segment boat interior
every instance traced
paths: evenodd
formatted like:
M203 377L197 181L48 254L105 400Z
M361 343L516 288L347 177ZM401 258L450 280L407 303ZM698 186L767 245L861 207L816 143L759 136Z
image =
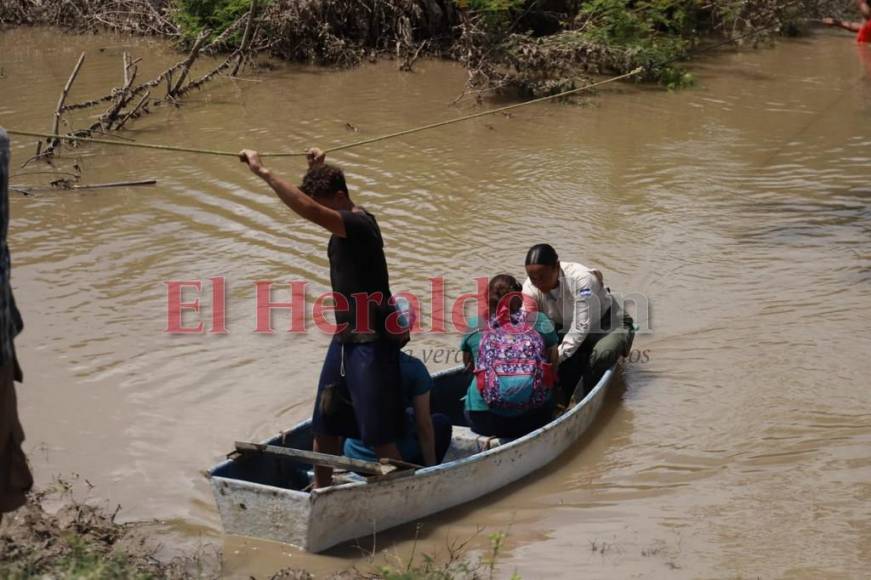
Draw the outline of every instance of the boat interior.
M453 425L451 444L443 463L454 461L503 444L505 440L477 435L468 426L463 412L465 395L472 375L459 368L433 375L433 388L431 392L431 407L433 413L442 413L450 417ZM286 489L305 491L309 489L313 480L313 466L303 460L261 453L236 454L232 459L220 464L209 472L210 476L239 480ZM306 422L289 431L281 434L268 441L268 445L311 451L313 443L310 423ZM333 474L335 485L353 482L366 482L366 478L353 472L337 471Z

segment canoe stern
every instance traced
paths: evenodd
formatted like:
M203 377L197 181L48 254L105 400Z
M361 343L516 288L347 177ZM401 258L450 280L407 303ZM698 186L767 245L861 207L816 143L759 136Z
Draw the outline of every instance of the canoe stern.
M226 533L268 539L289 544L307 550L311 550L308 536L310 529L311 507L311 497L309 493L286 489L218 476L210 475L209 479L224 529Z

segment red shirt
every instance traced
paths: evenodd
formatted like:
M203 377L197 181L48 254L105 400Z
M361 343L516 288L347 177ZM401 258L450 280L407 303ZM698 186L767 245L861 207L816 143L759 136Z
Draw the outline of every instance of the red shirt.
M856 40L859 43L871 43L871 20L866 20L857 35Z

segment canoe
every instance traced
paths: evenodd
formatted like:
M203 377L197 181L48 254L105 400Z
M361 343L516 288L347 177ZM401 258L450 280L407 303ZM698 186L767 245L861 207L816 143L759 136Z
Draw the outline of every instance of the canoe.
M501 440L478 436L465 425L462 398L466 392L471 376L460 367L433 374L432 411L449 414L454 424L451 446L442 464L368 480L354 474L338 475L331 487L306 491L312 476L312 466L297 459L270 454L243 454L222 462L207 472L225 532L287 543L311 552L320 552L340 543L413 521L481 497L535 472L558 457L584 434L600 410L616 368L609 369L582 401L545 426L517 439ZM269 445L308 450L313 449L310 419L262 443Z

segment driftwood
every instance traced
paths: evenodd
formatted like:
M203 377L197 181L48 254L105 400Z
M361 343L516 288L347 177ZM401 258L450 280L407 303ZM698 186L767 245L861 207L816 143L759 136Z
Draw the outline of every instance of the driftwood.
M52 134L58 134L59 126L62 114L63 114L65 102L72 85L74 82L84 61L86 52L82 52L74 68L67 81L59 98L53 120L52 129ZM40 155L40 147L38 144L36 155Z
M67 179L63 178L52 181L49 187L30 187L10 185L10 190L14 191L27 195L40 191L75 190L82 190L101 189L125 187L148 186L157 184L157 180L153 179L114 182L95 184L80 184L76 183L78 176L73 175L73 179Z
M430 42L428 40L424 40L418 47L413 54L409 51L407 53L403 63L399 66L399 70L406 72L412 72L414 64L419 58L422 52Z
M69 189L76 190L99 189L124 187L141 186L156 185L158 180L152 179L146 179L148 180L128 181L114 182L98 184L82 185L77 184L70 186Z
M205 41L211 32L207 29L202 31L196 40L187 58L183 63L180 69L179 77L173 88L170 92L169 96L175 97L183 87L191 67L198 57Z
M238 53L238 51L230 55L226 60L206 74L195 80L190 82L175 95L181 97L192 89L196 89L212 79L231 66Z
M128 112L115 127L116 130L120 130L126 123L130 118L138 117L140 115L140 111L143 107L147 101L150 96L150 90L143 95L143 96L135 107Z
M207 45L208 31L201 33L185 59L173 65L152 79L137 85L136 80L139 58L132 60L127 52L122 53L123 86L115 88L106 96L75 104L66 104L67 95L80 70L85 57L82 53L59 98L52 127L52 135L62 135L59 131L61 115L67 111L88 108L109 102L108 108L99 116L97 121L85 128L70 131L57 138L50 138L45 142L39 141L36 154L25 162L22 167L36 160L49 160L64 141L63 137L90 137L96 132L105 133L122 129L132 120L150 112L149 106L158 106L165 103L178 104L178 100L191 90L199 88L235 64L237 70L251 50L256 2L252 2L252 6L247 16L247 42L218 65L198 78L191 80L190 76L193 66L200 55L223 39L219 38ZM160 99L151 99L151 89L166 82L166 95ZM136 97L140 99L133 104Z
M243 35L243 39L240 46L238 59L234 68L231 74L234 78L236 76L245 59L253 37L255 16L257 5L257 0L251 0L250 10L249 8L247 23Z
M134 64L131 71L129 60L125 51L122 58L123 72L123 76L125 80L124 86L119 90L115 92L116 97L115 102L99 119L89 130L101 129L105 131L111 130L113 124L117 121L123 110L135 96L130 89L132 84L136 77L137 72L137 68Z

